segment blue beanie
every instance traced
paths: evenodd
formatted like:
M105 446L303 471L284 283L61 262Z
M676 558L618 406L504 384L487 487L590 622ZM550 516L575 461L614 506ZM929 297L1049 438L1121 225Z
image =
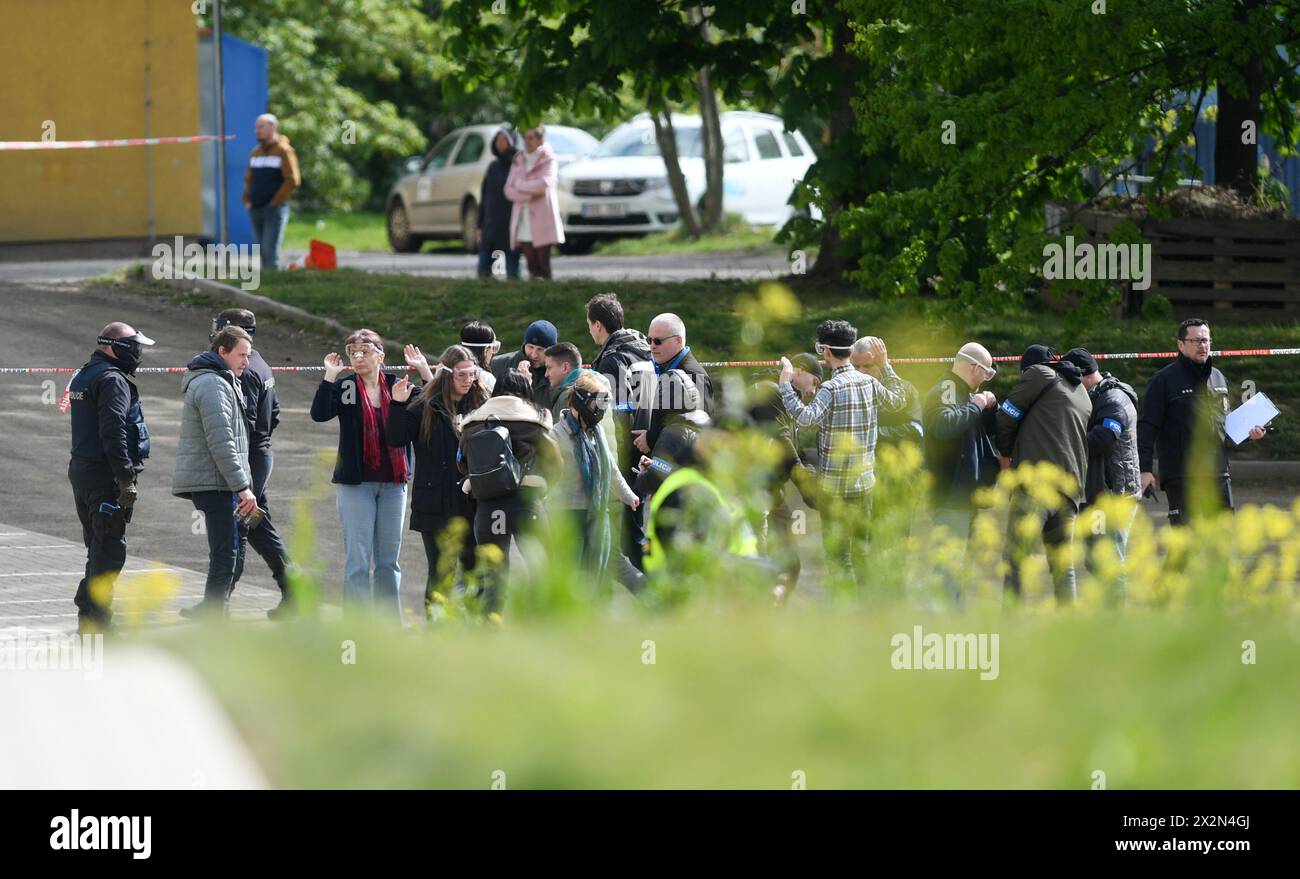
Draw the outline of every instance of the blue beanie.
M551 322L544 320L537 320L530 324L525 333L524 344L532 344L547 348L555 345L558 340L558 333L556 328Z

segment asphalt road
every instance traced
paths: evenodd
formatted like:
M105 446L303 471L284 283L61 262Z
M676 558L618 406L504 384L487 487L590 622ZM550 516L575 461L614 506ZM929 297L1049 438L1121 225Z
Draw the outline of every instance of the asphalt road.
M0 293L10 330L0 358L1 366L80 366L89 358L97 332L111 320L124 320L158 341L145 357L144 365L184 365L196 353L207 348L212 308L168 302L154 295L87 289L72 285L16 285L0 282ZM70 420L55 405L70 376L0 375L0 410L6 414L6 429L0 437L0 483L3 487L0 523L80 543L81 537L67 476ZM312 422L307 411L321 374L282 373L276 376L283 420L274 437L276 461L268 492L272 515L285 532L293 502L306 498L316 525L314 558L323 563L326 598L340 594L343 554L330 476L337 440L337 425ZM129 556L190 569L207 570L206 536L193 533L194 510L190 501L170 495L181 408L180 375L148 374L136 379L151 437L151 454L140 482L141 494L128 534ZM259 322L256 345L271 365L314 365L338 344L270 320ZM421 608L425 562L418 534L407 531L402 550L404 607ZM253 554L238 588L276 589L264 563ZM62 588L70 600L77 582L71 578ZM11 583L0 580L0 591ZM329 463L320 463L322 451Z
M790 264L779 251L766 253L712 253L641 256L576 256L554 255L551 263L555 279L577 278L612 281L625 280L683 280L719 278L765 279L790 274ZM476 257L464 254L443 252L411 254L339 252L339 266L374 272L446 277L473 277L476 271ZM103 276L130 265L134 260L117 258L28 261L0 261L0 281L31 283L80 281ZM287 259L301 257L304 252L288 250ZM142 254L140 261L149 261L147 254Z

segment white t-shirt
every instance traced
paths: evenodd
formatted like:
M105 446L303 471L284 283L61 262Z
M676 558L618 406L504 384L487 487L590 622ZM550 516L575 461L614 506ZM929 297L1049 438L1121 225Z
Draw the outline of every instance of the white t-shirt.
M530 212L529 206L526 202L521 204L520 218L516 232L516 241L522 243L532 243ZM529 153L525 151L524 158L525 171L531 172L540 157L540 150Z

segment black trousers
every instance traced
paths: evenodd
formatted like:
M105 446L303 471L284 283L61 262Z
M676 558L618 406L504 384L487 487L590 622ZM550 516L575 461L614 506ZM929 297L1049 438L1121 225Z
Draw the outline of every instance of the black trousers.
M471 522L456 558L445 558L439 542L444 539L444 531L451 522L462 517L446 516L437 517L429 515L420 517L420 531L427 560L427 574L425 594L424 593L426 610L432 600L433 591L446 591L454 581L456 560L460 562L463 573L467 574L475 568L477 546Z
M246 546L250 546L266 563L283 596L287 593L286 569L288 562L287 549L270 515L269 504L266 495L266 487L273 469L274 459L273 452L269 449L250 449L249 462L252 478L252 490L256 497L258 506L267 512L258 528L244 531L241 536ZM246 555L246 549L241 548L241 554Z
M113 586L125 562L127 549L126 530L132 511L115 510L119 493L114 476L109 468L73 459L69 466L69 476L87 555L84 575L78 586L74 600L80 616L104 621L110 618Z
M538 521L540 506L538 498L526 488L518 492L498 498L478 501L474 523L474 538L479 546L494 546L500 551L500 559L495 564L478 566L483 586L481 593L487 612L498 612L503 605L507 578L509 571L509 553L511 541L521 533L531 530Z
M1189 492L1191 487L1187 479L1171 479L1163 481L1162 486L1166 492L1169 511L1169 524L1174 525L1184 525L1190 522L1192 515L1199 514L1200 510L1193 503L1189 505ZM1230 476L1223 476L1214 481L1222 508L1231 511L1235 509L1233 500Z
M1031 549L1017 536L1016 525L1024 515L1037 516L1042 523L1041 537L1054 585L1054 594L1058 604L1073 604L1077 597L1077 584L1076 571L1072 561L1061 557L1062 548L1072 547L1074 524L1079 512L1074 500L1064 499L1059 510L1046 510L1030 505L1024 494L1013 497L1003 558L1009 566L1004 583L1004 597L1008 592L1018 599L1022 597L1022 588L1020 566Z

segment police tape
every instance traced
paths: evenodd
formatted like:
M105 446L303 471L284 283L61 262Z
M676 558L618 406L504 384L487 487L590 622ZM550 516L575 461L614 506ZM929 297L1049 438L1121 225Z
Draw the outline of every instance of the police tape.
M1234 349L1210 352L1212 357L1255 357L1300 355L1300 348L1256 348L1252 349ZM1179 352L1173 351L1159 352L1100 353L1092 355L1098 360L1174 359ZM707 368L723 368L778 367L780 360L738 360L734 361L703 361L700 366ZM79 371L80 367L0 367L0 374L74 374ZM890 364L929 364L952 363L956 357L933 357L889 357ZM169 367L138 367L134 374L179 374L188 371L188 366ZM323 372L326 368L322 365L306 366L270 366L272 372ZM997 355L992 358L994 362L1018 362L1021 355ZM385 365L383 370L405 372L414 368L403 365Z
M216 141L230 141L237 138L233 133L221 136L215 135L181 136L169 137L84 140L58 141L0 141L0 151L23 151L48 150L84 149L137 146L147 146L202 143Z

